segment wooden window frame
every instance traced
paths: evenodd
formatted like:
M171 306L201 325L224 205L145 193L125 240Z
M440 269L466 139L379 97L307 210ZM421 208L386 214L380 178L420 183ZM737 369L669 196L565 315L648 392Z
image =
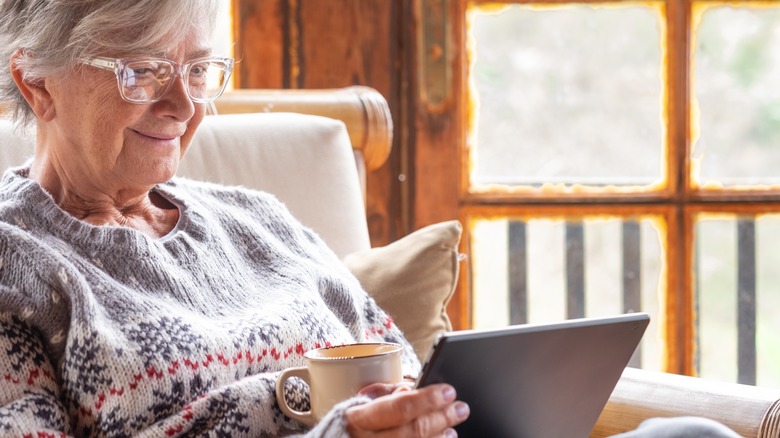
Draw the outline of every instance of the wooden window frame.
M691 41L693 4L708 1L670 0L660 2L666 20L665 89L666 137L665 157L667 185L661 190L634 194L595 192L560 195L538 192L474 192L469 189L468 139L470 122L468 109L469 99L465 14L468 6L492 3L602 4L623 2L550 0L544 1L414 0L412 11L415 15L417 42L412 67L418 91L415 95L413 164L416 177L412 206L412 223L415 227L454 217L468 224L472 217L552 214L581 216L615 213L626 216L661 213L667 220L667 233L665 237L666 295L664 320L666 352L664 371L695 375L695 322L693 265L696 215L703 213L722 213L749 216L780 212L780 191L753 189L707 189L694 187L691 177ZM457 292L448 309L456 328L471 328L470 272L468 268L462 270ZM468 228L460 250L469 254ZM730 4L748 4L761 2L737 1Z

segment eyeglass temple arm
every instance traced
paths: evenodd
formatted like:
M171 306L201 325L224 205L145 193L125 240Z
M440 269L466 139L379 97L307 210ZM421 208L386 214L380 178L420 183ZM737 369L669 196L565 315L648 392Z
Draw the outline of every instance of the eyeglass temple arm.
M95 67L113 71L117 68L117 62L107 58L103 58L97 57L93 58L84 60L85 63Z

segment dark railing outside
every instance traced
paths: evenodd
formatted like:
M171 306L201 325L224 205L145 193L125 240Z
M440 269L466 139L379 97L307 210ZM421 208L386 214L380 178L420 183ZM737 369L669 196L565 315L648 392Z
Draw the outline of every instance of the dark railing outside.
M750 217L737 219L737 242L738 280L737 288L738 340L738 383L756 385L756 260L755 219ZM510 220L508 230L510 324L528 323L528 274L527 225L524 221ZM583 221L567 221L565 227L566 298L567 318L585 317L585 229ZM627 219L622 222L622 308L625 313L642 311L641 296L641 229L639 220ZM641 366L641 346L630 360L629 366L637 367Z
M508 240L509 244L508 253L508 264L509 279L508 283L509 293L510 324L524 324L528 322L527 272L528 260L527 262L526 226L524 222L520 221L509 221Z
M567 222L565 230L566 262L565 268L566 272L566 296L567 318L572 319L577 318L581 318L585 316L585 276L584 278L585 263L584 226L580 220L575 222Z
M623 279L622 283L623 311L627 313L642 311L641 298L641 230L639 222L635 220L625 220L622 225L622 269ZM629 366L636 367L640 367L641 363L641 347L636 350L629 363Z
M756 385L756 267L755 222L752 218L740 218L737 222L737 258L738 270L737 285L738 355L738 383Z

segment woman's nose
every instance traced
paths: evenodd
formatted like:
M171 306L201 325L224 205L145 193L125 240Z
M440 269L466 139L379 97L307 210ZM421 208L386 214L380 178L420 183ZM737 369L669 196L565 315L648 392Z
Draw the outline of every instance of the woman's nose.
M194 104L189 95L186 82L183 76L179 73L173 75L172 79L173 83L162 98L158 103L165 107L170 114L181 120L185 120L191 118L194 113Z

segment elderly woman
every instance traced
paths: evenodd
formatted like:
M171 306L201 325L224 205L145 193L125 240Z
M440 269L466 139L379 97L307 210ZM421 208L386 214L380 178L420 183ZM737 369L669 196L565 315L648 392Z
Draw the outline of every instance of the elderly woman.
M311 431L283 416L275 400L275 383L280 369L303 365L302 352L318 346L366 341L392 341L405 345L404 366L407 375L417 375L420 366L404 337L318 237L298 223L270 194L174 178L177 167L205 113L205 104L222 94L234 61L212 53L209 45L216 0L0 0L0 52L11 67L0 78L0 100L21 124L34 124L38 139L33 159L22 167L5 171L0 186L0 436L275 436L297 434L312 436L454 436L454 429L470 412L448 384L416 390L388 385L371 386L360 395L338 405ZM690 421L655 422L629 436L655 436L680 426L678 437L691 432ZM309 403L305 387L288 386L288 394L302 408ZM717 431L706 423L697 430Z
M312 436L367 436L378 430L390 436L447 436L469 413L448 384L392 393L394 388L372 388L376 401L364 395L339 405L311 431L283 416L274 397L278 370L303 364L302 352L318 346L366 341L392 341L405 345L404 372L415 376L420 367L409 344L318 237L298 223L277 200L266 194L172 178L210 102L222 93L234 62L211 52L209 42L218 0L1 0L0 5L0 49L11 70L0 77L2 101L20 122L34 122L38 140L32 162L3 174L0 193L0 436L231 436L271 436L307 433ZM304 388L289 387L290 399L308 403Z

